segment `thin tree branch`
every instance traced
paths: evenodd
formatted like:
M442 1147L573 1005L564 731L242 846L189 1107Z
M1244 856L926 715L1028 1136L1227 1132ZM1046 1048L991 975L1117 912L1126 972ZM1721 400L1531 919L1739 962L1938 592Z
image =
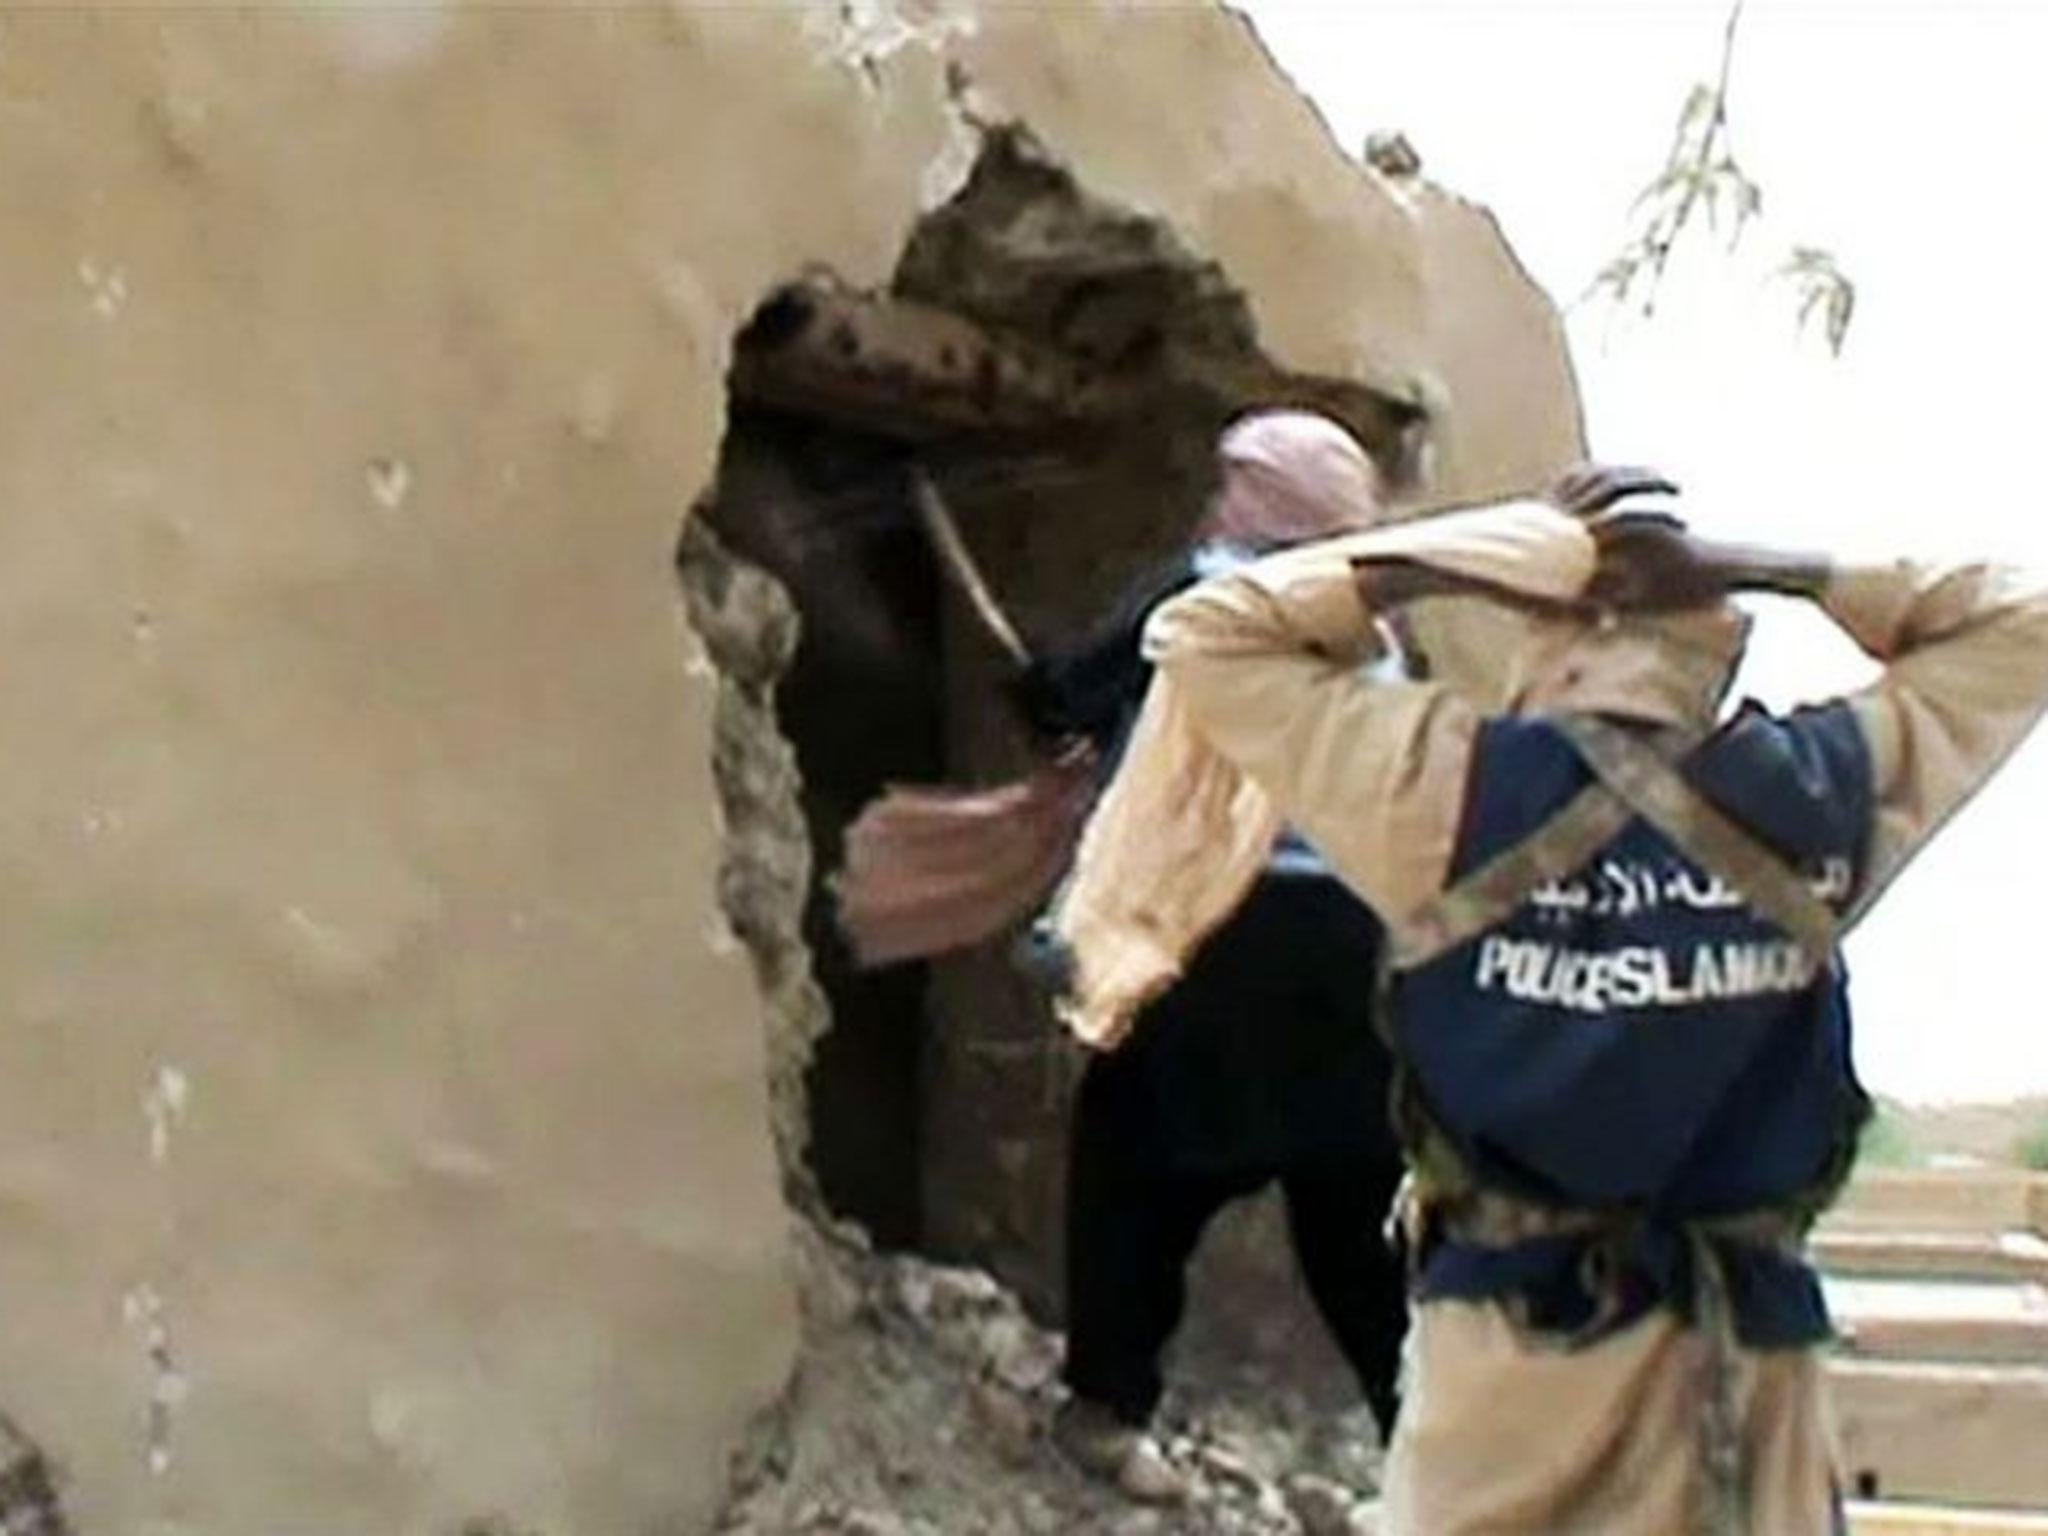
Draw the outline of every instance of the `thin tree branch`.
M1762 191L1736 159L1729 109L1736 49L1747 0L1735 0L1724 23L1718 69L1712 85L1698 84L1687 97L1663 168L1638 196L1632 208L1643 215L1637 232L1595 277L1580 301L1604 294L1619 305L1637 307L1646 318L1653 313L1672 258L1700 214L1718 231L1724 199L1731 215L1730 249L1739 244L1746 226L1762 212ZM1779 273L1800 289L1800 325L1816 314L1823 318L1830 346L1839 353L1855 305L1854 287L1826 252L1799 246Z

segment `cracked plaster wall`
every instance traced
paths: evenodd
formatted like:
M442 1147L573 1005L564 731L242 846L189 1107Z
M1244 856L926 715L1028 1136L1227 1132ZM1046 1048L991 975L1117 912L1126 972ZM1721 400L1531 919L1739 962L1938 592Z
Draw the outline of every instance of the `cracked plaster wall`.
M1285 364L1405 386L1427 376L1456 421L1438 469L1446 499L1535 482L1577 449L1569 376L1543 301L1509 272L1487 302L1521 319L1518 366L1455 339L1470 296L1427 279L1431 224L1341 157L1235 16L1212 8L953 6L15 10L0 18L0 502L0 734L0 998L0 1405L49 1455L80 1529L116 1533L447 1532L499 1514L542 1536L693 1530L716 1500L724 1455L788 1371L796 1329L769 1121L761 997L717 905L712 674L684 622L672 564L678 525L714 462L729 336L768 286L820 261L855 283L883 282L920 207L949 191L973 139L960 108L1024 117L1097 191L1161 215L1248 291L1268 349Z

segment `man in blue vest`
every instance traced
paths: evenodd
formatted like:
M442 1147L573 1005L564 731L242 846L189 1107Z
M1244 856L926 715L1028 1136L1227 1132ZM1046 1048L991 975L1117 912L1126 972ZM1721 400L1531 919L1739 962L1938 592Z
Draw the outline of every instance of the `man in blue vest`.
M1388 1469L1387 1528L1399 1536L1510 1532L1826 1532L1840 1521L1819 1354L1828 1319L1801 1241L1847 1165L1864 1102L1852 1070L1838 937L2030 729L2048 701L2048 595L1991 566L1858 568L1701 542L1666 519L1627 513L1593 526L1527 502L1328 541L1264 559L1175 597L1147 626L1161 717L1235 764L1388 924L1381 1016L1403 1076L1399 1110L1415 1181L1406 1221L1415 1252L1409 1388ZM1859 693L1780 716L1750 705L1715 724L1747 627L1727 595L1745 589L1809 598L1884 667ZM1388 612L1490 593L1494 649L1510 665L1509 709L1490 713L1436 682L1361 675L1347 660ZM1077 1010L1095 1008L1127 953L1170 954L1187 934L1108 932L1101 895L1128 873L1102 857L1068 898ZM1133 753L1172 749L1157 731Z

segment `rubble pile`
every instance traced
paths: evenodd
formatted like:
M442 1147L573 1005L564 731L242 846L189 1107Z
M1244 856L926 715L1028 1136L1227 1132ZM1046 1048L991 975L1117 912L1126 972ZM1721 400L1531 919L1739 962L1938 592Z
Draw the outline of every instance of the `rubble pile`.
M841 1536L1037 1536L1098 1532L1123 1536L1371 1536L1379 1450L1369 1414L1317 1415L1289 1389L1194 1383L1170 1394L1159 1424L1162 1446L1188 1486L1185 1499L1170 1507L1144 1507L1068 1466L1046 1434L1063 1392L1057 1381L1060 1339L1029 1320L1015 1297L982 1272L873 1253L853 1230L804 1224L795 1236L807 1327L802 1360L785 1398L758 1428L735 1464L729 1501L716 1529L727 1536L837 1533Z

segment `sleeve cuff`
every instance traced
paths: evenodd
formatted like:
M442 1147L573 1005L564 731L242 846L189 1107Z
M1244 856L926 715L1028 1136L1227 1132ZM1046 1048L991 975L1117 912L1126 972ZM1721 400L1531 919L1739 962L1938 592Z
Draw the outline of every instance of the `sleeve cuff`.
M1359 659L1379 646L1371 610L1363 600L1352 560L1326 546L1300 552L1299 564L1280 574L1277 582L1267 588L1285 607L1289 624L1319 650L1331 655Z
M1899 562L1890 564L1840 566L1830 572L1820 598L1824 610L1867 654L1882 659L1892 654L1920 589L1920 574L1911 563Z

